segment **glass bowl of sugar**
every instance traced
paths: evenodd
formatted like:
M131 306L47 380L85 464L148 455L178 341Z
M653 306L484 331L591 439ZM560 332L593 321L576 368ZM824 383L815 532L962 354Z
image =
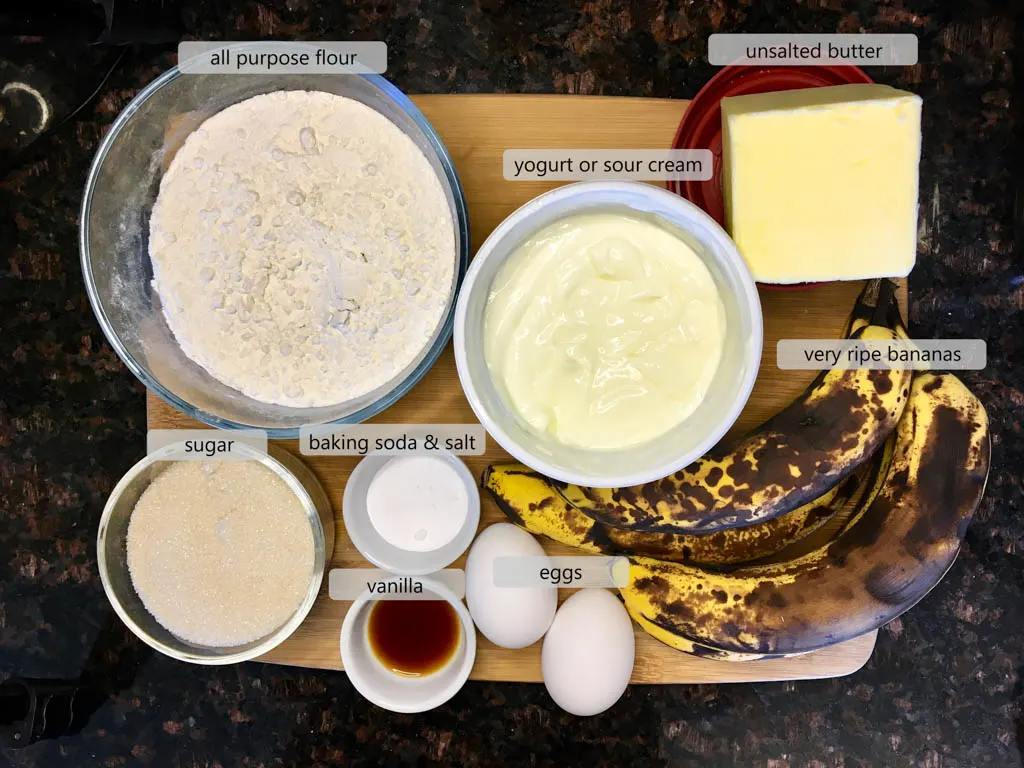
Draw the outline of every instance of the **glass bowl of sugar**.
M433 365L451 336L455 297L469 261L469 226L465 197L452 160L434 129L408 97L378 75L195 75L173 68L145 88L123 110L101 142L87 180L80 219L81 262L88 295L102 330L123 362L154 393L190 417L220 428L262 428L273 438L294 438L303 424L363 422L401 398Z
M334 522L327 497L309 468L286 451L272 447L269 455L242 445L230 460L208 461L183 460L181 445L171 445L150 454L129 470L112 492L101 517L97 541L98 563L103 588L116 613L140 639L163 654L185 662L208 665L229 664L254 659L280 644L302 623L317 597L334 545Z

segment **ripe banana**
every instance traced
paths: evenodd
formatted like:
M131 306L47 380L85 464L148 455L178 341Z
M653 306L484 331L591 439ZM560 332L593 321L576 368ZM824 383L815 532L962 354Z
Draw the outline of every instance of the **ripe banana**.
M569 546L596 553L644 555L665 561L706 564L727 564L752 561L774 554L820 528L842 509L856 492L863 473L853 475L818 498L786 514L756 525L730 529L711 534L693 535L622 530L598 523L566 502L547 478L520 464L491 466L484 474L483 484L509 519L532 533L542 535Z
M574 485L555 484L563 498L592 518L607 525L630 530L669 533L708 533L760 522L788 513L822 495L872 455L891 434L905 406L912 372L896 370L831 370L822 372L798 400L737 442L718 446L691 465L662 480L638 486L615 489L587 488ZM868 323L861 298L851 320L852 338L889 340L905 335L892 299L891 283L883 281L870 323L893 322L893 327Z
M863 481L844 508L813 532L776 553L761 559L757 564L781 563L788 562L804 556L828 545L874 497L881 490L882 484L888 475L896 445L895 433L886 442L876 455L872 458L870 467Z
M784 658L790 654L773 654L743 653L726 651L705 646L688 639L684 638L636 613L635 614L627 603L626 608L631 617L643 630L656 639L676 649L695 656L723 661L742 662L779 658Z
M981 499L989 469L990 447L987 415L981 403L952 375L921 374L913 380L908 406L899 423L892 460L887 474L838 536L821 549L789 562L716 571L632 556L630 585L620 590L629 612L684 640L735 653L789 654L807 652L866 633L888 622L914 605L937 583L952 564L972 516Z

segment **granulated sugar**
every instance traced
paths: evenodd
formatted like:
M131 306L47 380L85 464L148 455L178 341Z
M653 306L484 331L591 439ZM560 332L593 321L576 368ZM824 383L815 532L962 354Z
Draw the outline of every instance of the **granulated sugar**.
M132 582L145 605L161 625L180 638L201 645L220 647L245 644L271 633L285 623L301 603L309 587L314 557L314 544L309 522L301 502L281 478L256 461L228 461L220 462L177 462L158 475L137 502L130 520L127 537L127 559Z

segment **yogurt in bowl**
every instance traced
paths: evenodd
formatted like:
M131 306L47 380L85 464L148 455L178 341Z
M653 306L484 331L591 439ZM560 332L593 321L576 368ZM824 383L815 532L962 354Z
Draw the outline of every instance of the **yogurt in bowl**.
M484 316L484 360L508 403L530 427L565 444L581 448L622 449L654 439L691 415L704 399L721 359L725 341L725 308L710 272L693 248L654 218L639 216L613 208L567 216L540 230L513 252L495 278Z
M679 197L650 185L628 182L586 182L565 186L540 196L516 211L492 233L473 260L455 310L455 350L460 379L474 412L494 438L518 460L559 481L594 487L633 485L661 478L692 462L713 446L736 420L751 391L759 365L762 340L762 317L755 285L731 239L709 216Z

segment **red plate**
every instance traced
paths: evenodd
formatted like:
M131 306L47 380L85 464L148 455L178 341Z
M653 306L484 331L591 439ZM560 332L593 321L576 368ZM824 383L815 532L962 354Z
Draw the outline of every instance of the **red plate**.
M700 91L690 103L680 123L673 145L673 149L710 149L713 155L713 175L709 181L669 181L668 188L699 206L725 228L725 213L721 179L722 167L721 99L730 96L827 86L873 82L860 68L853 66L727 66L716 74ZM797 290L813 286L818 282L793 285L758 285L775 290Z

